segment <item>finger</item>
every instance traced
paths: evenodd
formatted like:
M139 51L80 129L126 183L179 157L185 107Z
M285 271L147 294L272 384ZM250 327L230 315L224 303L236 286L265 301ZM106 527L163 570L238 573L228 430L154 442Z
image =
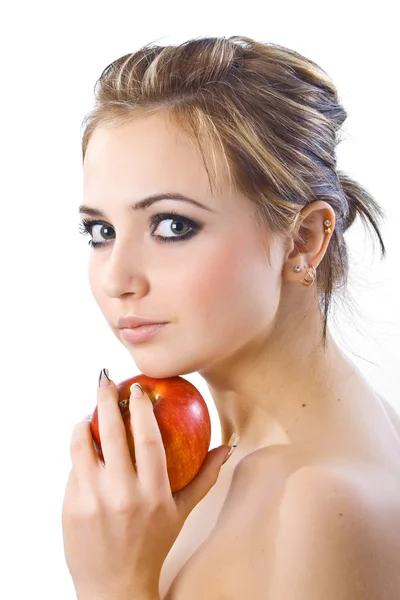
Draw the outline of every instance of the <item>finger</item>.
M100 462L94 446L89 421L85 419L75 425L72 432L70 446L70 453L72 464L72 469L75 476L79 482L83 482L92 480L94 473L99 468Z
M131 423L133 434L135 450L137 475L139 480L151 498L171 495L171 489L168 477L165 451L160 430L156 419L154 413L153 405L150 399L146 394L142 394L140 390L136 385L132 385L131 389L130 404Z
M222 445L209 451L200 470L190 483L181 490L173 495L176 502L178 511L183 521L184 522L194 508L206 495L215 484L218 478L223 461L227 454L228 446Z
M124 423L118 403L119 397L117 388L113 382L103 375L101 382L103 386L98 388L97 397L98 419L100 437L105 466L106 470L113 474L120 481L125 482L128 475L136 477L136 473L131 458L128 445Z

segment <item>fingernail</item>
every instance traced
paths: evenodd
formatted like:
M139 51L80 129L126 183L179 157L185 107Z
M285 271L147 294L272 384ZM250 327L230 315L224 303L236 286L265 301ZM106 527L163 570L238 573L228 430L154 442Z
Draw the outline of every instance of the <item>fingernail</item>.
M109 385L110 381L108 376L109 372L109 369L105 369L105 368L101 370L99 377L99 387L105 387Z
M142 397L144 394L143 390L139 383L135 383L130 386L131 395L134 397Z
M224 464L229 458L233 453L237 446L240 439L240 437L235 433L233 433L227 445L231 448L230 449L224 460L222 464Z

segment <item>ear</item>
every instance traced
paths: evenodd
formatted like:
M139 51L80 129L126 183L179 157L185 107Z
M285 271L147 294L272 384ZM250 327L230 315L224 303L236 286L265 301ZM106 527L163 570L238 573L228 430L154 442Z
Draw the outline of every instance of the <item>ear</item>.
M300 281L307 273L306 268L310 266L317 268L324 256L328 246L333 231L335 226L335 213L331 206L325 201L315 201L303 208L299 215L299 225L294 235L288 242L282 272L282 277L288 281ZM329 227L331 231L327 233L324 231L328 228L324 223L327 219L332 223ZM301 271L297 272L294 271L294 266L299 266Z

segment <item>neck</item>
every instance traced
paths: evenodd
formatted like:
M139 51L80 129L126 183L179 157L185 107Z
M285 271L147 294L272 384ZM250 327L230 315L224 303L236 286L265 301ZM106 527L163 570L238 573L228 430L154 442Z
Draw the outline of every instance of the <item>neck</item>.
M342 353L328 331L326 348L321 347L319 335L321 321L316 316L319 311L310 311L304 322L301 335L284 335L262 335L235 354L199 372L206 381L218 412L221 426L222 443L227 443L232 433L237 433L240 437L239 445L244 453L272 444L290 444L312 436L323 435L323 424L329 420L351 395L350 388L355 385L359 377L353 364Z

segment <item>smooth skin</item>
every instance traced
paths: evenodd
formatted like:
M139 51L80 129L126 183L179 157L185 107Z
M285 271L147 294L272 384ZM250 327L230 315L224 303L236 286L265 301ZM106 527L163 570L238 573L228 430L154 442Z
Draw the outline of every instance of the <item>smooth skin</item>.
M223 193L212 194L200 152L186 134L160 114L114 128L98 127L89 142L84 165L84 204L103 213L91 231L92 239L105 245L90 250L89 281L93 296L114 334L130 353L140 373L160 378L198 372L208 385L219 416L223 444L236 432L240 437L238 448L203 499L191 511L162 567L159 590L162 600L216 600L225 594L235 598L286 600L372 599L390 584L389 600L400 597L400 579L395 564L400 564L399 535L395 524L400 522L400 426L396 417L389 416L382 401L329 334L326 352L319 345L321 324L316 286L305 288L300 283L307 265L320 266L332 235L325 233L324 220L330 219L333 233L336 217L330 205L323 201L312 202L303 209L304 221L301 232L304 241L276 238L256 223L253 203L240 192L228 188L222 162L217 165ZM134 345L125 341L116 325L119 317L133 314L168 324L146 343ZM180 237L190 229L185 223L177 232L168 218L153 228L150 221L159 213L173 210L196 224L197 234L184 241L163 243L155 236ZM204 208L167 198L139 212L129 206L152 194L182 193L201 203ZM104 554L95 568L107 572L109 538L103 537ZM382 561L366 555L365 548L378 548ZM88 453L91 441L88 435L82 437ZM92 486L82 493L93 499ZM77 466L84 451L74 454ZM269 261L265 245L272 244ZM132 557L142 560L134 546ZM135 562L127 567L140 572ZM93 218L84 209L83 216Z

